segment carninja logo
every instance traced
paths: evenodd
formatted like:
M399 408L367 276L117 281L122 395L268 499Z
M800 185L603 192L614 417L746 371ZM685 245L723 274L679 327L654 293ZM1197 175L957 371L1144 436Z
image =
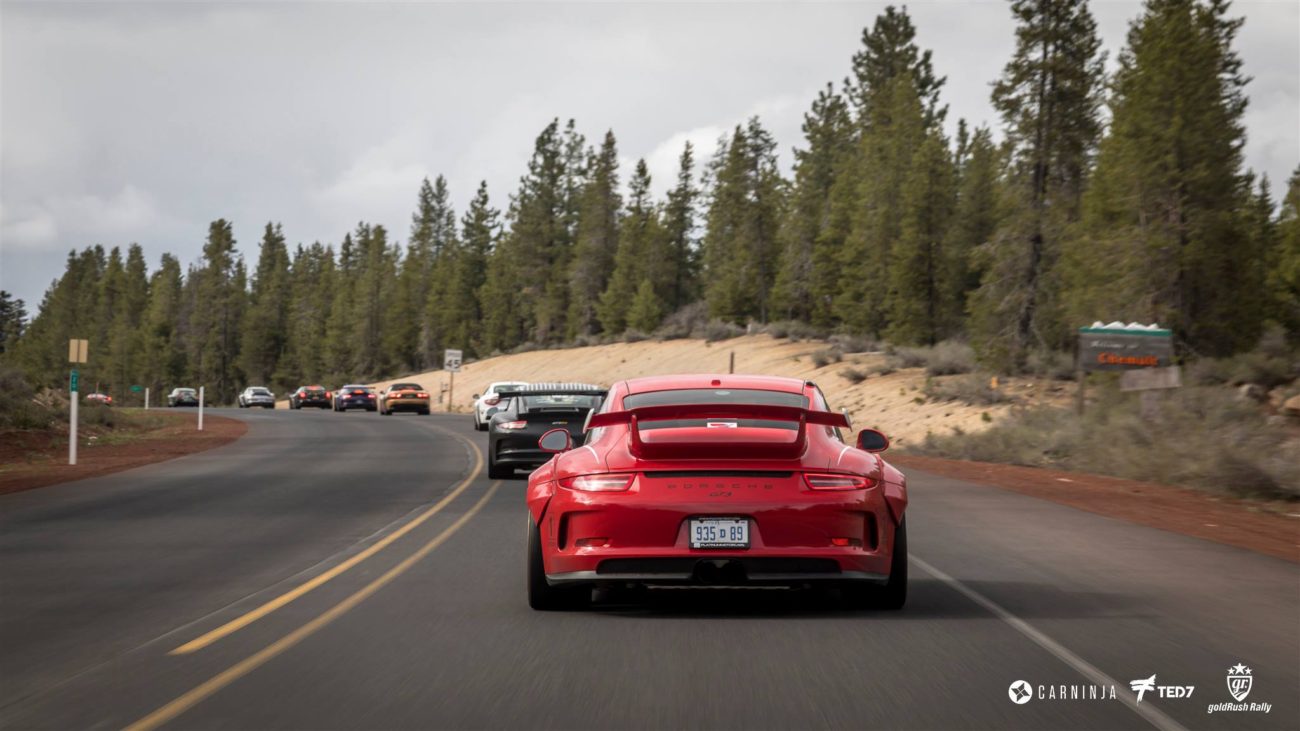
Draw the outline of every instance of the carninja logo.
M1008 690L1008 697L1015 703L1019 705L1027 703L1033 696L1032 688L1028 682L1020 679L1011 684Z

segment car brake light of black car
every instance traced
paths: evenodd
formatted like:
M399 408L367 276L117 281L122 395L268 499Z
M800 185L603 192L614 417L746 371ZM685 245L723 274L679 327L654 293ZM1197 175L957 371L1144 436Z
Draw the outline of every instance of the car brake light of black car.
M635 474L619 474L608 474L586 475L574 477L561 478L559 482L562 487L583 491L606 492L625 491L629 489L635 477Z
M372 393L367 393L366 396L370 399L374 399L375 397L376 396Z
M498 429L505 430L518 430L526 428L528 426L528 422L523 420L516 420L518 421L501 422L496 425Z
M870 478L858 475L837 474L804 473L803 478L810 489L824 491L840 491L865 489L873 486L874 482Z
M328 391L326 391L324 395L325 395L325 398L332 398L332 392Z

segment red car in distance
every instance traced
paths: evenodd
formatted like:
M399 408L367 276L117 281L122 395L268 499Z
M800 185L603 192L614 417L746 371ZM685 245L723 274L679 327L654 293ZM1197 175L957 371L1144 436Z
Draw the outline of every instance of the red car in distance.
M580 447L564 428L546 432L538 444L557 455L530 475L526 496L529 512L527 589L533 609L577 608L590 601L592 587L652 586L836 586L851 605L895 609L904 606L907 586L906 479L878 455L889 443L878 430L862 430L853 445L842 441L848 418L831 410L817 385L796 379L729 375L637 378L613 385L600 408L590 415Z

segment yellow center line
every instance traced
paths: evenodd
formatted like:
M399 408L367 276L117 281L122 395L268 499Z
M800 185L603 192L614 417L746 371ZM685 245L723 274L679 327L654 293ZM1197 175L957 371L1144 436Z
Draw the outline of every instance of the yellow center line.
M287 592L213 630L170 651L169 655L184 655L202 649L283 607L338 576L387 547L438 513L465 490L481 474L484 462L482 451L472 442L457 435L452 435L470 446L475 456L473 469L449 494L415 518L368 548L345 561Z
M462 516L410 556L370 583L314 619L275 642L227 669L127 727L126 731L151 731L176 718L188 710L317 632L352 609L406 571L439 546L477 514L501 486L502 481L496 481L474 505Z

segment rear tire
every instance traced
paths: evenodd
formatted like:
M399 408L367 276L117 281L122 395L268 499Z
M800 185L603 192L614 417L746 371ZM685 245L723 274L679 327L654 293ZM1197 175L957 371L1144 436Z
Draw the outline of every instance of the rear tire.
M490 479L507 479L513 477L514 471L513 467L502 465L497 465L494 457L489 456L488 465L488 475Z
M901 609L906 604L908 576L908 555L905 519L896 529L889 577L884 585L875 585L858 582L850 583L841 588L842 597L849 606L858 609L871 609L893 611Z
M528 601L532 609L542 611L569 610L582 608L590 603L591 591L589 587L557 587L549 585L546 580L539 529L529 515L528 522L527 578Z

